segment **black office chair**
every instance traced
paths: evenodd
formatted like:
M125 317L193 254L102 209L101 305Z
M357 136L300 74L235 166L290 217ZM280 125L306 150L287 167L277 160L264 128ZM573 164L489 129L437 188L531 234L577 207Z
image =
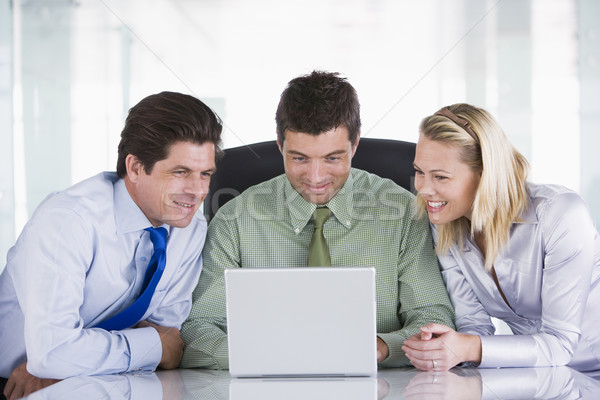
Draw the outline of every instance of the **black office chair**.
M283 159L275 140L243 146L226 149L223 158L217 162L217 171L211 179L210 190L204 202L204 212L209 222L220 207L249 187L267 180L284 173ZM416 143L385 139L361 138L356 152L352 162L352 166L392 180L409 191L414 191L414 172L413 163Z

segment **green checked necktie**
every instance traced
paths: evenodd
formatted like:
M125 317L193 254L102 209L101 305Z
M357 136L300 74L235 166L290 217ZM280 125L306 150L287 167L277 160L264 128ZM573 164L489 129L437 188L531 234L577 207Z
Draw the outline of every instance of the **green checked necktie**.
M314 231L309 245L308 266L318 266L322 267L327 266L331 266L331 261L328 246L323 233L323 227L330 214L330 210L326 207L316 208L314 215Z

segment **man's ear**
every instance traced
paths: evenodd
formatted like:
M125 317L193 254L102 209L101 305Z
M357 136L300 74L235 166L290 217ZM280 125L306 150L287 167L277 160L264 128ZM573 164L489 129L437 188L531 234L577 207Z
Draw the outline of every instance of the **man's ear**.
M359 143L360 137L361 132L359 131L357 135L356 139L353 145L352 146L352 157L354 157L354 155L357 149Z
M128 154L125 161L126 167L127 175L130 181L136 183L140 175L145 172L143 165L139 159L134 155Z
M280 152L283 154L282 145L282 143L281 143L279 138L278 137L276 141Z

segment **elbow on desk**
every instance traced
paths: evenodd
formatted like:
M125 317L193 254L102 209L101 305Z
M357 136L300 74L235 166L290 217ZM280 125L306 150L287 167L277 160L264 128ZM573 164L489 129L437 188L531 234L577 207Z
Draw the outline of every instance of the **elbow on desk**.
M72 358L67 359L59 355L61 349L55 349L44 354L28 354L27 365L27 369L30 374L36 377L44 379L64 379L80 375L90 375L94 373L77 368L77 361Z
M38 357L33 357L27 360L27 371L32 375L38 378L47 379L64 379L73 376L66 371L66 370L57 366L54 366L46 360L44 360L45 357L40 358Z

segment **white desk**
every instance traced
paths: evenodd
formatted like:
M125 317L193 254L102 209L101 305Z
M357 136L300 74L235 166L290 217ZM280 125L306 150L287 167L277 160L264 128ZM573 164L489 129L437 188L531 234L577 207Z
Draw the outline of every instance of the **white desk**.
M84 399L89 400L102 399L177 400L181 399L258 400L304 400L339 399L343 400L416 399L600 399L600 381L566 367L551 368L489 369L456 369L449 372L427 373L410 368L381 370L376 377L365 378L315 379L232 379L227 371L215 371L196 369L185 369L147 373L69 378L32 394L26 399Z

